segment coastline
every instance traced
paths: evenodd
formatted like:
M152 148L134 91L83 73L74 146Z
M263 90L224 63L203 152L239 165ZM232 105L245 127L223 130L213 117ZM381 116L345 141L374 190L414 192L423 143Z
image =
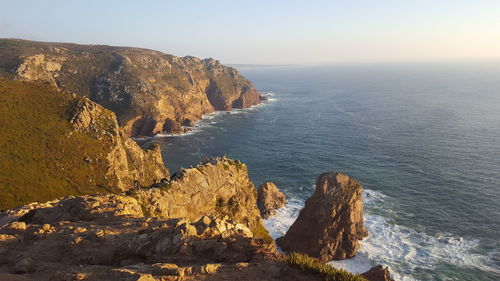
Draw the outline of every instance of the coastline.
M183 126L181 127L187 131L175 134L157 134L153 136L137 137L130 137L135 141L141 144L141 145L149 141L156 139L165 138L182 137L195 134L200 130L211 125L217 123L213 121L207 124L202 124L219 116L234 115L243 113L255 110L264 106L270 103L278 100L274 97L276 93L264 91L263 97L266 97L258 104L254 105L244 108L238 108L228 111L216 111L202 115L201 119L195 121L193 126Z

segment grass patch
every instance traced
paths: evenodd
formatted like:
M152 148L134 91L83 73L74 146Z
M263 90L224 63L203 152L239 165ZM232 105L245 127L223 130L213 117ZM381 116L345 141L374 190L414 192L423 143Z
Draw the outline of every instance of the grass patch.
M307 272L321 276L325 281L368 281L359 274L353 274L345 270L341 269L335 268L327 264L322 263L315 259L303 254L297 253L291 253L285 256L285 261L290 265L298 268L305 272Z
M262 239L265 243L270 244L274 242L273 238L270 235L268 231L261 223L257 223L255 226L250 228L250 229L256 238Z
M45 84L19 81L13 81L0 78L0 127L2 131L0 135L0 209L8 208L35 201L41 202L68 195L92 194L105 192L116 191L113 182L104 175L108 168L107 155L111 149L111 142L106 139L99 140L91 135L74 131L69 121L70 117L70 109L74 106L75 98L58 91L51 86Z

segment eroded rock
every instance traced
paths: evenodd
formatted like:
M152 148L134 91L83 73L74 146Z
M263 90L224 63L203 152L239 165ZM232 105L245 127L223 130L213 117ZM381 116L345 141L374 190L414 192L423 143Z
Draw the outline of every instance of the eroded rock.
M286 198L283 193L280 192L276 185L270 182L267 182L260 185L257 189L257 202L261 215L264 219L276 214L276 210L285 206L287 202Z
M317 258L324 262L334 259L344 259L354 256L359 249L359 240L368 235L367 231L364 226L362 196L362 187L360 183L346 175L335 172L329 172L320 175L317 179L315 192L306 202L298 217L284 236L277 240L278 245L285 251L304 253Z
M381 265L377 265L361 275L369 281L394 281L394 279L392 278L389 270L388 267L384 267Z
M262 233L267 232L263 227L261 216L257 207L256 190L248 175L248 170L246 165L238 161L225 158L215 158L206 161L195 167L184 169L174 174L171 181L163 188L142 189L136 192L135 197L140 201L144 211L147 215L165 218L172 218L187 217L192 221L196 221L205 216L224 218L225 216L245 225L251 229L263 229Z

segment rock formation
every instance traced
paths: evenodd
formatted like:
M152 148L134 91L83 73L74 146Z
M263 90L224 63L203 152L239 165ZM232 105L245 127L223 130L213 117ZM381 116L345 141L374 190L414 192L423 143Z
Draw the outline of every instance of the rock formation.
M278 245L285 251L304 253L317 258L324 262L334 259L344 259L354 256L359 249L358 240L368 235L363 221L362 189L361 185L355 180L346 175L334 172L320 174L317 180L315 192L306 202L297 219L292 225L285 235L277 240Z
M394 281L394 280L391 276L389 271L387 267L384 268L381 264L372 268L366 272L362 274L363 277L370 281Z
M248 175L247 166L239 161L223 158L214 158L206 161L195 167L181 170L172 176L172 180L162 188L141 189L132 195L141 202L144 212L150 215L168 218L187 217L192 221L196 221L204 216L222 217L227 216L246 225L263 238L270 238L263 226L256 202L256 190Z
M33 82L11 81L0 78L0 122L3 136L0 140L0 151L2 155L0 165L0 209L11 207L34 201L45 201L71 194L75 195L116 192L121 192L136 186L148 186L170 176L163 163L159 147L153 146L145 151L141 148L120 129L114 113L91 101L87 98L61 92L51 86Z
M217 60L211 59L201 60L191 56L181 58L151 50L136 48L37 42L12 39L0 39L0 74L12 79L46 82L62 90L73 92L89 98L116 113L120 125L124 128L127 135L138 136L149 136L160 133L179 133L185 130L182 126L190 126L205 114L218 110L230 110L234 108L244 108L260 103L260 95L248 81L235 69L221 65Z
M257 237L248 226L248 219L241 215L234 215L238 220L209 211L212 215L202 216L194 220L187 218L198 217L199 212L193 209L181 211L175 205L176 211L164 216L159 213L150 214L143 200L124 195L96 195L75 197L43 203L34 203L0 213L0 280L7 280L152 280L315 280L321 279L290 267L281 260L273 245ZM246 199L249 204L253 203L253 210L243 211L247 206L242 204L236 212L243 214L256 213L255 201L251 197ZM202 169L219 169L228 162L219 160L218 164L208 164ZM186 184L186 189L192 188L190 181L196 176L179 179ZM204 179L217 181L211 173L206 173ZM183 214L188 217L167 218L174 213ZM222 193L227 193L224 186L218 186ZM249 190L254 187L246 185L240 188ZM177 191L162 196L175 196ZM209 195L202 188L196 191ZM168 186L150 189L164 189Z
M265 219L276 214L276 209L282 208L286 205L287 201L283 193L281 193L274 183L267 182L260 185L257 190L257 203L262 217Z

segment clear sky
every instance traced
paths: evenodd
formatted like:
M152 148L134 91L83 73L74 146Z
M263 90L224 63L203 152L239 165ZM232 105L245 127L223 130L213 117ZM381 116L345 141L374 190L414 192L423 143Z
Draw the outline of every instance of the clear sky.
M179 56L190 55L201 57L214 57L225 63L271 64L285 64L351 62L480 59L500 58L500 0L309 0L298 1L290 0L261 0L242 1L211 0L197 1L181 0L175 1L77 0L0 0L0 37L20 38L33 40L133 46L155 49Z

